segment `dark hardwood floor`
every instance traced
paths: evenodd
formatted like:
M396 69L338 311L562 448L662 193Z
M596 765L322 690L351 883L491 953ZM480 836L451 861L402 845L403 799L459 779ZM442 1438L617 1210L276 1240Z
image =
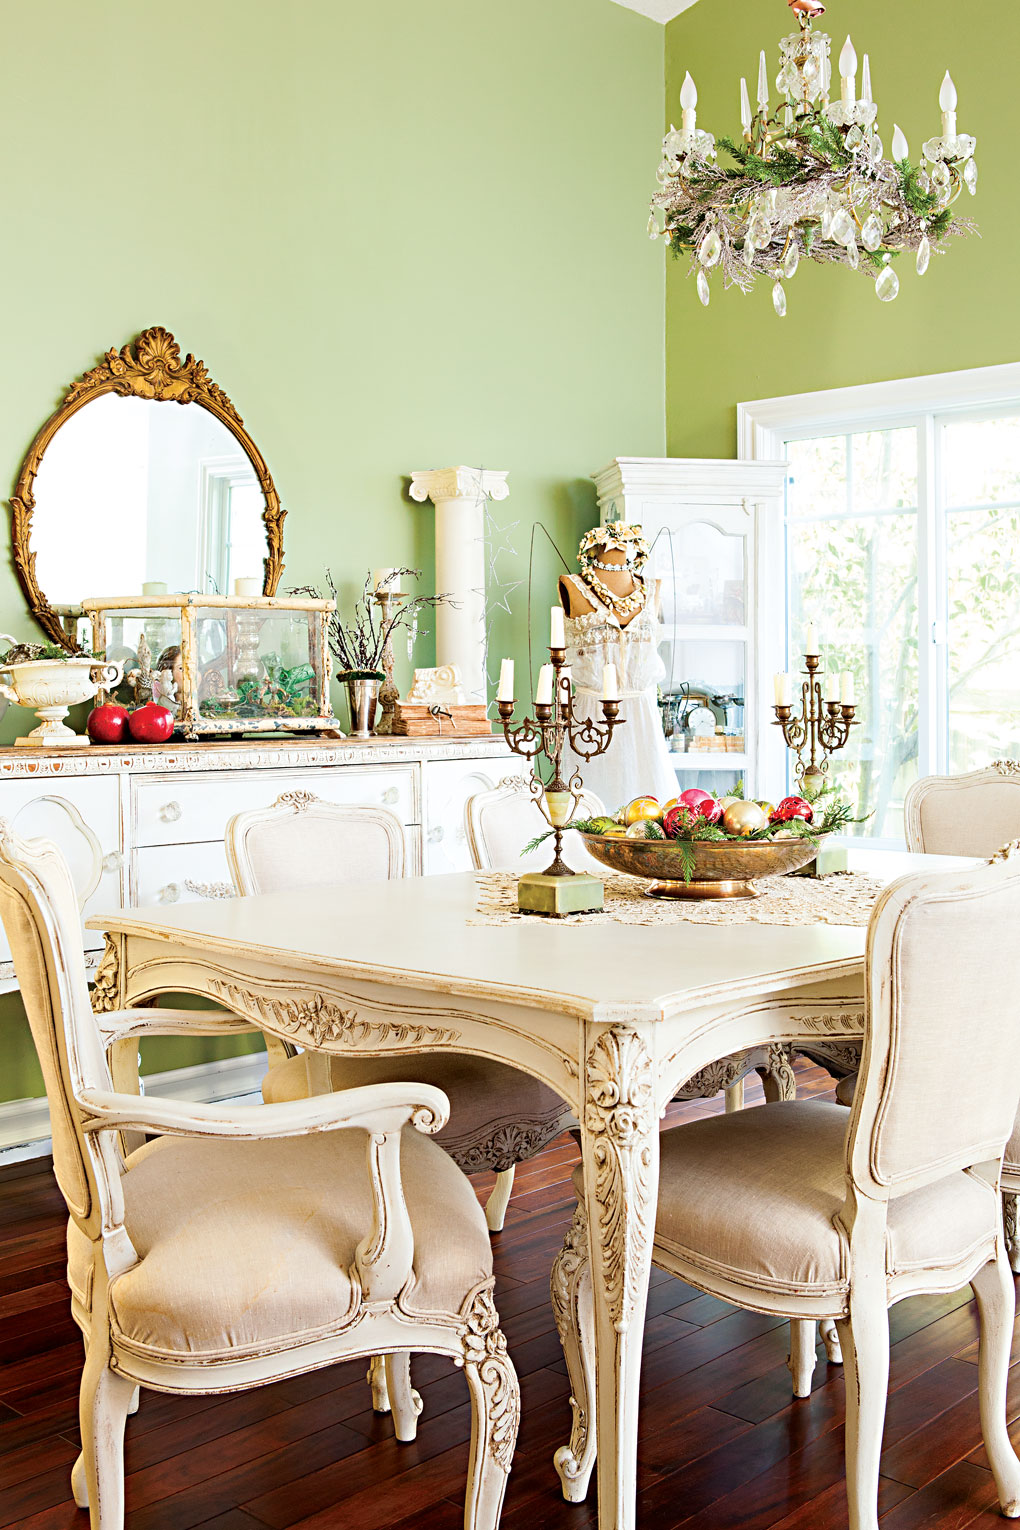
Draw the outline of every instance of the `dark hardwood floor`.
M413 1367L426 1407L414 1444L395 1444L388 1420L372 1414L362 1365L347 1365L227 1398L178 1399L143 1392L139 1413L127 1422L128 1530L411 1530L454 1530L461 1523L469 1418L464 1379L450 1364L425 1355ZM641 1530L833 1530L844 1525L842 1372L819 1359L811 1399L791 1400L785 1323L737 1310L653 1271L643 1369L638 1518ZM78 1450L76 1397L82 1356L64 1281L64 1213L46 1160L0 1171L0 1525L33 1530L81 1530L88 1522L71 1501L68 1473ZM905 1301L891 1313L892 1359L881 1496L887 1530L964 1530L964 1526L1000 1524L992 1480L979 1442L975 1319L968 1291L953 1296ZM560 1496L550 1457L568 1434L567 1386L548 1300L548 1270L571 1216L574 1144L565 1137L520 1171L505 1231L494 1240L498 1305L523 1388L522 1428L503 1518L505 1530L595 1530L594 1503L568 1507ZM816 1069L800 1069L802 1093L824 1094L830 1081ZM1014 1365L1010 1418L1020 1418L1020 1365ZM700 1102L672 1110L679 1120L719 1108Z

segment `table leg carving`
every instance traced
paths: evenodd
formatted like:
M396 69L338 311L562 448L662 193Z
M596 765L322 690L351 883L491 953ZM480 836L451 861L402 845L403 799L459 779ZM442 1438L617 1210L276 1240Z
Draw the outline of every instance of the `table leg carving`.
M560 1447L554 1454L554 1465L560 1479L564 1498L569 1502L582 1502L586 1496L595 1458L595 1367L591 1272L587 1233L587 1218L584 1205L579 1202L563 1246L552 1267L550 1286L551 1302L564 1354L571 1390L572 1427L569 1445Z
M654 1107L654 1062L643 1035L625 1025L600 1027L586 1052L582 1141L595 1333L597 1337L596 1384L599 1519L601 1530L631 1530L635 1523L638 1404L641 1352L658 1185L658 1124Z
M796 1099L796 1078L793 1065L793 1047L784 1043L774 1043L768 1047L768 1060L767 1065L756 1070L761 1078L766 1102L771 1103Z
M91 995L92 1011L97 1014L114 1012L124 1007L122 997L120 940L107 934L105 938L105 949L94 973L94 984Z
M1020 1273L1020 1238L1018 1238L1018 1198L1016 1194L1008 1192L1002 1192L1002 1205L1005 1251L1010 1267L1014 1273Z

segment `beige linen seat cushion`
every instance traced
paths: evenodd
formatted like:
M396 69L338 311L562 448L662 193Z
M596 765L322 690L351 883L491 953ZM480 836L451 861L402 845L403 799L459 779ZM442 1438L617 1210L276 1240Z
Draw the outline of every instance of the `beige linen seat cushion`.
M840 1295L847 1286L843 1242L832 1221L845 1202L847 1111L838 1105L817 1101L788 1101L695 1121L660 1133L661 1166L655 1244L693 1267L777 1294ZM889 1202L886 1270L891 1274L915 1268L937 1269L955 1263L962 1253L994 1236L997 1196L973 1175L958 1171L935 1183Z
M338 1333L356 1312L358 1295L351 1278L356 1247L372 1228L372 1202L367 1170L367 1133L353 1128L304 1137L241 1142L171 1137L155 1139L130 1157L123 1180L127 1230L141 1259L110 1285L111 1326L118 1342L137 1353L175 1358L239 1358ZM443 1150L411 1127L402 1134L402 1178L414 1236L414 1282L401 1302L413 1314L457 1314L474 1288L491 1277L492 1260L485 1218L468 1181ZM68 1277L73 1292L87 1309L91 1307L91 1244L72 1220L68 1234Z
M300 1099L325 1090L340 1090L383 1082L414 1080L441 1087L451 1102L450 1120L435 1138L464 1170L506 1170L536 1154L573 1120L566 1104L547 1085L511 1066L462 1054L417 1054L407 1057L344 1057L304 1052L271 1069L263 1082L263 1096L268 1104Z

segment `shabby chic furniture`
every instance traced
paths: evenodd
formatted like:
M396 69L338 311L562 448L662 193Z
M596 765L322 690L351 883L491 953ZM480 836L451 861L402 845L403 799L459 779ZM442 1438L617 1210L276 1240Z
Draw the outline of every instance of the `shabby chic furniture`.
M31 613L52 641L73 649L80 638L76 618L82 593L122 590L140 595L192 589L227 594L240 578L245 594L275 595L283 569L283 508L266 462L229 397L193 355L183 356L171 332L155 326L106 356L74 382L27 450L11 501L13 562Z
M405 872L404 837L399 819L387 809L329 804L306 792L290 792L265 809L238 814L226 826L227 857L234 883L243 896L400 878ZM574 1120L555 1092L524 1072L500 1062L463 1055L439 1056L415 1059L415 1076L443 1090L450 1102L449 1120L441 1131L440 1143L464 1172L494 1171L498 1178L485 1208L489 1231L501 1231L517 1163L534 1156ZM333 1057L309 1049L269 1068L262 1085L265 1102L278 1103L323 1093L404 1079L408 1068L405 1060L367 1056Z
M159 1027L160 1017L148 1011L116 1011L97 1021L90 1010L73 883L57 849L43 841L21 841L4 823L0 828L0 912L14 955L47 1089L54 1126L54 1169L70 1213L67 1260L73 1315L85 1339L86 1359L80 1394L82 1452L71 1474L75 1502L89 1509L93 1530L122 1530L124 1523L123 1435L138 1387L179 1394L242 1390L346 1359L385 1354L396 1436L414 1439L421 1402L409 1383L408 1349L446 1354L465 1370L473 1411L465 1517L465 1530L495 1530L518 1429L519 1390L493 1305L491 1255L484 1221L469 1184L447 1155L424 1137L446 1122L447 1100L428 1085L392 1083L275 1106L210 1107L115 1092L103 1051L113 1039L133 1038ZM116 1139L123 1127L154 1133L156 1138L124 1161Z
M760 725L772 695L771 674L785 666L774 646L776 634L785 633L782 565L773 563L769 527L783 522L785 463L699 458L617 458L594 475L602 523L618 520L641 525L653 549L647 573L660 582L661 653L667 672L662 695L679 699L666 711L679 790L698 785L721 796L742 780L747 798L770 794L784 777L785 763L777 729Z
M70 858L83 888L84 915L123 905L180 903L233 896L224 845L225 824L235 811L266 806L286 791L311 791L326 801L384 806L396 813L404 827L408 871L414 874L468 869L471 863L464 826L464 800L519 769L502 739L375 740L371 742L301 740L112 747L49 751L0 748L0 811L23 837L45 833ZM200 1099L258 1089L258 1065L239 1058L194 1068L187 1086ZM50 1135L44 1101L28 1100L0 1106L0 1146L45 1140ZM0 930L0 992L17 987L11 955ZM87 930L83 934L88 971L94 976L103 937ZM178 1093L185 1081L171 1077L164 1086Z
M462 875L371 884L104 914L98 922L109 934L106 1001L112 1009L171 992L197 992L294 1043L342 1055L370 1048L380 1056L446 1051L510 1061L550 1086L572 1107L579 1124L594 1275L592 1295L598 1351L599 1512L602 1530L634 1527L638 1385L659 1160L658 1118L681 1084L715 1060L749 1048L822 1036L862 1036L864 929L817 924L797 927L690 925L679 940L675 927L584 923L567 929L527 919L502 928L478 916L476 872ZM918 861L890 852L853 850L850 866L887 879Z
M1020 914L1020 845L969 872L927 872L898 880L879 897L869 925L865 978L866 1023L863 1064L852 1114L824 1101L788 1102L683 1125L663 1134L651 1256L653 1262L701 1290L751 1310L797 1318L835 1318L846 1368L846 1467L850 1530L877 1530L879 1469L889 1368L888 1308L906 1296L973 1286L980 1318L979 1394L982 1435L1004 1515L1020 1517L1020 1467L1007 1430L1006 1396L1015 1303L998 1206L999 1173L1020 1090L1020 1034L1015 1023L1015 998L1020 982L1020 946L1013 937ZM578 1175L579 1207L551 1283L570 1376L575 1423L571 1445L557 1452L556 1463L570 1500L583 1499L594 1458L592 1375L595 1361L585 1188ZM985 948L992 941L997 961L961 959L961 952ZM959 1048L959 1016L970 1015L967 1048Z

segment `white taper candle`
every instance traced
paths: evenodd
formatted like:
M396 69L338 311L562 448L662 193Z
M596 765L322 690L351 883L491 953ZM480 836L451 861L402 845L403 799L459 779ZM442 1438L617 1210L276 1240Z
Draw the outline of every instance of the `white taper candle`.
M514 661L508 657L501 660L499 685L497 695L497 701L513 702L514 698Z
M854 677L851 671L845 671L841 673L840 692L840 700L842 705L855 705Z
M535 705L551 705L553 698L552 692L553 686L553 668L550 663L540 668L535 696Z
M619 701L619 687L616 663L606 663L603 668L602 700Z
M791 676L786 672L777 672L774 677L775 706L791 706L792 698Z
M565 648L565 640L564 612L562 606L556 605L551 608L550 629L550 647L555 648Z

